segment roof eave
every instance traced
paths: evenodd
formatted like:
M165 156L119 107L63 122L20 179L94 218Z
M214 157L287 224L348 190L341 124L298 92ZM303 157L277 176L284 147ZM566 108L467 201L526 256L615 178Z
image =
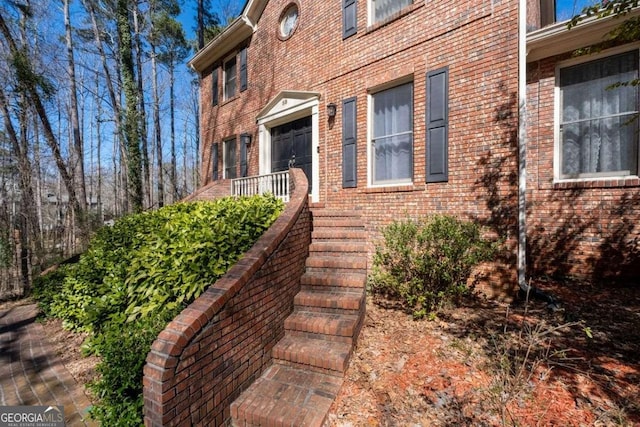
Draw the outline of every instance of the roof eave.
M218 60L229 51L253 34L254 28L242 15L232 22L225 30L212 40L202 49L195 54L192 59L188 61L188 66L200 73Z
M188 61L188 66L200 73L201 73L227 53L252 35L257 30L257 23L266 5L268 0L248 0L245 5L242 14L228 25L220 34L213 39L202 49L195 54L192 59Z
M578 25L570 30L566 28L569 21L559 22L527 34L527 62L531 62L568 52L602 42L606 34L622 23L624 19L631 17L640 15L640 9L635 9L623 17L610 16L605 18L588 18Z

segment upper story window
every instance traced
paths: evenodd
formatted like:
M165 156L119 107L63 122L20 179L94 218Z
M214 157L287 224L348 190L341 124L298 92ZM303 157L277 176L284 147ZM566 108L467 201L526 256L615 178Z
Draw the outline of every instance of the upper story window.
M411 82L374 93L370 96L371 110L370 116L371 124L370 158L371 172L371 184L380 185L411 183L413 175L413 83Z
M369 0L369 15L370 13L369 23L374 24L386 20L404 8L412 4L414 0Z
M237 78L237 60L235 55L230 58L224 63L223 71L224 77L223 76L224 87L223 89L224 93L224 99L227 100L235 96L236 92L237 84L236 86Z
M224 143L223 161L224 167L224 179L232 179L237 178L236 157L237 150L237 146L236 139L234 138L226 141Z
M616 87L611 87L616 83L639 79L639 52L635 50L575 65L560 68L558 73L559 99L559 137L558 162L560 179L638 175L638 88L631 85Z

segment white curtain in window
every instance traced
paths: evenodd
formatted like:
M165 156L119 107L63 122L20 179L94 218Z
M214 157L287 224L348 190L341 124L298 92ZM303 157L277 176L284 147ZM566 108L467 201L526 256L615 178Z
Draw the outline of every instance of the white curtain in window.
M411 179L413 166L412 157L412 128L413 124L412 109L412 97L413 85L410 83L377 93L373 97L374 111L373 118L374 170L374 182L406 180Z
M620 82L627 82L638 77L638 55L635 51L567 68L561 70L560 79L562 98L562 175L567 176L577 176L581 174L630 173L634 175L637 171L638 146L637 129L637 120L632 120L638 109L637 87L627 86L612 88L611 85Z
M412 0L373 0L374 14L374 21L378 21L383 20L405 7L412 4Z

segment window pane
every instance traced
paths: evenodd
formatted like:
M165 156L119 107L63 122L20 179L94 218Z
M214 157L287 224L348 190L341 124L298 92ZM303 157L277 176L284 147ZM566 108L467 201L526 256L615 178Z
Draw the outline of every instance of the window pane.
M409 83L394 88L379 92L373 95L373 136L372 147L373 163L373 183L406 181L410 181L412 177L413 165L412 152L413 110L412 99L413 84Z
M375 140L374 177L374 182L389 181L404 181L412 179L412 134L403 135L384 138Z
M225 179L231 179L236 178L236 140L225 141L225 155L224 159L225 167Z
M225 96L225 100L235 96L236 90L236 58L234 57L225 63L224 67L225 89L224 87Z
M620 175L637 174L638 150L637 120L632 120L638 110L638 88L633 86L611 87L614 83L625 82L638 78L638 52L634 51L562 69L560 73L562 104L560 131L561 131L562 156L561 171L564 176L578 176L582 174L607 174L616 173Z
M373 7L374 11L374 23L385 19L409 5L412 4L412 0L372 0Z

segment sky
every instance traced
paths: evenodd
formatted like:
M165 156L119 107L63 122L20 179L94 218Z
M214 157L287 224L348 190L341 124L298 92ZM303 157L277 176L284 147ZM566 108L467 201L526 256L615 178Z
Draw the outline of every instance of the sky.
M556 21L559 22L567 20L580 13L584 7L597 3L597 1L591 0L556 0Z

